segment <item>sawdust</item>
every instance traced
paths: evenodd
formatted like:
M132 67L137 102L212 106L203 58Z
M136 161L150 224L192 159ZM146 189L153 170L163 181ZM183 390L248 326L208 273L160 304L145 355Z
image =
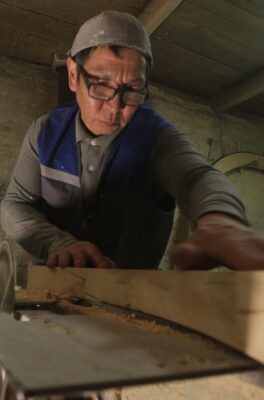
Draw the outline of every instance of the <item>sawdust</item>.
M141 319L137 318L136 314L132 312L128 314L120 314L110 311L104 309L96 306L81 306L73 304L66 299L61 299L56 305L56 309L61 312L72 314L92 314L100 316L116 321L121 322L135 326L139 328L145 329L152 332L157 333L169 335L179 335L179 332L172 328L168 326L162 325L153 320L149 320Z
M155 333L178 336L182 334L181 333L169 326L161 324L154 320L150 320L138 318L135 312L126 313L110 311L94 305L89 306L73 304L74 297L70 295L65 291L61 292L41 289L23 289L15 292L15 299L16 305L54 304L55 310L58 312L66 314L93 314L116 321L132 325L138 328L147 330Z
M60 292L38 289L23 289L15 292L15 301L17 305L54 304L56 311L67 314L93 314L116 321L122 322L128 324L156 333L171 335L179 335L179 332L168 326L162 325L153 320L138 319L134 312L127 314L118 313L106 310L97 306L82 306L71 303L72 296L67 295L67 292Z
M264 392L263 383L260 385L254 382L247 382L246 380L248 376L254 376L255 372L244 372L246 373L224 375L184 380L159 384L153 384L126 388L122 388L120 392L120 398L123 400L177 400L184 399L207 400L264 400Z
M26 289L25 289L21 289L21 290L15 292L15 302L17 305L22 304L28 304L47 303L54 303L57 301L58 297L58 293L53 292L49 290Z

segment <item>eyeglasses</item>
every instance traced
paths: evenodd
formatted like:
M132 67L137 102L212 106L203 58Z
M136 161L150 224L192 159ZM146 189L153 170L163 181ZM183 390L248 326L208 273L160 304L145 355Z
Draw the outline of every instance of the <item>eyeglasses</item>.
M82 65L78 64L78 68L82 75L88 91L89 96L95 99L103 101L108 101L114 98L118 93L120 96L120 100L122 105L138 106L144 103L148 96L148 91L146 87L141 90L136 90L132 89L125 85L123 85L116 89L103 83L94 83L90 81L97 78L92 76L84 69Z

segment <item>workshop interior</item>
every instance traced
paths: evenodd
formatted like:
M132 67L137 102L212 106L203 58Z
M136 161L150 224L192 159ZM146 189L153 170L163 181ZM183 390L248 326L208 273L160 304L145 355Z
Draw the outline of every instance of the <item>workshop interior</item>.
M52 269L34 264L29 254L6 236L1 227L0 234L0 386L1 400L51 399L126 400L230 399L235 400L264 399L264 272L234 272L222 267L218 270L184 273L171 269L166 250L157 271L133 270L103 270L79 268ZM154 62L149 85L149 104L188 135L205 158L231 180L245 205L250 224L258 231L264 230L263 196L264 183L264 1L253 0L1 0L0 5L0 56L1 60L0 93L1 110L0 115L1 201L5 193L26 132L33 119L46 114L54 107L66 104L75 98L68 87L67 54L80 25L93 16L110 9L129 13L139 18L150 36ZM190 223L177 209L168 245L181 242L188 234Z

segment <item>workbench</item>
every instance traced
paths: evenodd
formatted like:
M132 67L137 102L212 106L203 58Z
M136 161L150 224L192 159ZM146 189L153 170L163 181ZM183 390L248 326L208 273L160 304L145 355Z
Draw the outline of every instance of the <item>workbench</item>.
M180 274L176 272L167 273L159 271L127 271L68 268L51 270L44 267L29 267L27 288L18 292L16 298L16 308L14 314L0 313L0 364L3 378L1 400L8 400L10 393L19 400L36 398L63 399L69 398L104 399L102 394L117 388L130 388L171 381L173 385L180 382L186 387L190 381L194 388L198 382L208 382L217 378L228 383L221 386L221 398L226 399L232 386L232 376L242 376L241 380L250 382L249 396L240 397L246 400L256 398L260 400L264 399L264 382L262 329L263 313L263 273L244 274L222 273L217 275L209 273ZM146 399L135 392L131 398L127 394L124 399ZM241 399L232 394L232 400ZM248 333L251 341L245 341ZM123 399L120 395L112 400ZM167 400L173 399L170 395L166 395ZM243 343L251 345L243 347ZM241 384L237 383L238 391ZM251 351L254 357L249 356Z
M205 336L176 324L147 315L133 312L120 308L96 303L96 307L86 302L78 302L77 308L87 310L82 314L60 314L58 308L49 305L17 308L16 313L17 319L5 314L0 314L0 360L15 394L18 399L37 397L86 397L93 393L99 393L108 388L112 388L143 384L205 377L244 371L251 375L253 370L264 381L264 372L258 363L236 351Z

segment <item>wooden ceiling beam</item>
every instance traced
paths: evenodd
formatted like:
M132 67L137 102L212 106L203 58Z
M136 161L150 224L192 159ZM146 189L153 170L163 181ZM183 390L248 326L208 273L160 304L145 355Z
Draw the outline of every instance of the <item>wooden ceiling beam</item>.
M184 0L151 0L150 2L139 17L140 21L142 22L146 29L150 36L161 24Z
M223 92L212 100L212 104L213 108L217 111L222 112L226 111L264 92L264 70L255 75L236 86Z

